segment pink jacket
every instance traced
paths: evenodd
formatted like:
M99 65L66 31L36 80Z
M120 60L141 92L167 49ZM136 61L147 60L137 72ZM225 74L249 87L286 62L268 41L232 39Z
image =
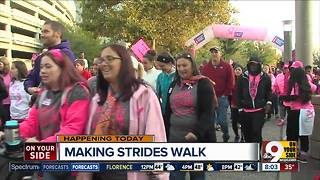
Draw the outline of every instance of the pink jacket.
M268 74L270 78L272 84L270 85L272 85L271 88L275 83L275 76L272 74Z
M166 142L166 137L165 130L164 121L162 117L161 109L158 98L152 89L143 85L140 85L137 91L133 95L130 100L130 108L129 135L154 135L155 139L155 142ZM92 120L93 116L98 105L99 96L97 93L93 98L91 102L90 113L88 124L86 128L86 135L90 132ZM151 178L147 173L141 172L128 172L127 179L130 180L147 180ZM156 175L158 180L169 180L169 173L159 173ZM90 174L86 172L86 175L77 179L91 179Z
M273 93L277 94L281 96L285 96L286 94L285 90L284 89L284 75L285 74L281 73L277 75L273 84L272 89Z
M79 135L84 134L84 131L88 116L89 100L78 100L74 102L69 106L65 104L62 106L60 110L61 117L66 117L64 118L63 118L60 126L60 130L55 134L54 135L41 140L39 141L44 142L56 142L56 135ZM34 137L39 135L38 112L37 108L34 105L29 112L29 117L22 122L19 126L20 134L21 137L24 138ZM66 99L65 103L66 103L67 99Z
M306 102L308 103L303 104L299 101L293 101L289 102L285 102L285 104L283 105L289 106L292 110L307 109L314 109L314 107L312 103L310 102L312 101ZM314 93L316 91L317 87L316 85L312 83L312 80L310 76L307 76L308 78L309 83L311 87L311 92ZM299 93L298 85L295 85L295 88L293 88L291 94L294 95L298 95Z

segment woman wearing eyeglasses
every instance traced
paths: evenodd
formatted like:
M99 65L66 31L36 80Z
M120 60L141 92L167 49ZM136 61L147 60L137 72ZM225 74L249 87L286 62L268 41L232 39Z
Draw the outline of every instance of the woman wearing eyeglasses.
M132 64L130 55L124 46L114 44L104 48L101 53L101 60L97 77L97 94L93 97L91 107L89 120L86 131L87 134L102 135L144 135L142 134L154 135L155 139L155 142L166 142L165 130L159 102L156 95L153 91L151 87L146 85L135 76L135 72ZM163 180L168 179L168 175L164 173L155 175L139 172L109 172L111 171L103 173L81 173L78 175L78 179L92 179L97 180L101 179L142 180L149 179L153 176L157 176L157 178Z
M204 142L216 142L216 137L214 127L214 123L212 120L214 109L217 105L217 99L213 87L213 82L204 76L201 76L190 53L184 53L176 57L176 74L175 79L170 86L168 93L168 97L165 116L166 125L166 129L169 129L168 136L168 141L172 143ZM170 179L175 180L180 180L185 179L186 172L172 172L170 175ZM196 180L205 179L205 172L190 172L190 180Z

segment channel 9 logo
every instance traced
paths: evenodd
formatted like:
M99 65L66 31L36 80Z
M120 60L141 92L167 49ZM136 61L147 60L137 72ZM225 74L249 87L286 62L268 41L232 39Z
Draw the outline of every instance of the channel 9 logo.
M295 141L264 141L262 145L262 162L289 162L296 161L297 157L297 142Z

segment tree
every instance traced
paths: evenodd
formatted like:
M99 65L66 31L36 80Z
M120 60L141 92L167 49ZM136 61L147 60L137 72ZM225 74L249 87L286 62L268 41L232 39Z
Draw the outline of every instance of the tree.
M223 57L225 60L229 60L233 58L230 58L238 51L240 50L242 41L230 39L223 39L221 40L220 41L220 46L223 52Z
M277 50L269 44L265 42L249 41L248 41L244 43L243 47L242 52L247 58L248 59L251 57L256 57L260 58L263 64L273 64L275 65L280 58L282 56L279 54L277 54Z
M149 44L155 39L158 49L169 49L174 53L182 50L186 41L195 34L210 24L215 23L227 24L231 15L235 10L226 0L214 1L199 0L195 1L183 0L165 1L167 0L136 0L132 1L128 0L116 1L101 1L81 0L82 15L82 21L79 25L83 28L94 33L97 38L103 36L116 40L120 40L133 43L143 36Z
M315 51L314 50L313 57L313 64L318 66L319 68L320 66L320 49L319 49Z
M77 26L73 27L65 25L66 29L65 38L70 41L72 50L75 54L76 57L79 57L79 53L84 50L86 59L89 61L89 64L92 64L93 59L98 56L99 56L103 45L102 45L100 40L95 38L93 34L93 33L84 30Z

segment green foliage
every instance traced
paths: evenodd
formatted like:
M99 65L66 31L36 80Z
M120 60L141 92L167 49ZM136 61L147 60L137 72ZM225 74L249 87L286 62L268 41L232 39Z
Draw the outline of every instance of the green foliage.
M264 42L250 41L246 41L243 45L242 53L243 53L248 60L251 57L256 57L260 58L263 64L269 64L269 65L273 64L275 65L280 58L282 56L279 54L277 54L277 50L268 43Z
M188 39L208 25L213 23L224 24L228 23L231 15L235 10L227 0L212 1L204 0L197 0L193 1L187 0L174 0L170 1L164 0L141 0L103 1L81 0L82 16L82 21L79 25L83 28L94 33L96 37L108 37L114 40L120 40L133 43L142 37L151 45L154 39L156 43L156 49L169 49L173 54L183 50L184 44Z
M319 49L315 51L314 51L313 55L313 59L314 65L318 65L316 66L320 67L320 49Z
M77 58L78 58L81 51L85 51L85 57L89 62L89 64L92 64L93 58L99 56L103 45L102 45L100 40L95 38L93 34L93 33L84 30L79 27L75 26L75 27L66 26L66 29L65 38L71 42L71 47L76 57Z
M220 41L220 46L223 53L223 58L227 60L231 59L231 57L235 55L235 53L239 51L241 49L241 45L242 41L230 39L223 39L221 40Z

